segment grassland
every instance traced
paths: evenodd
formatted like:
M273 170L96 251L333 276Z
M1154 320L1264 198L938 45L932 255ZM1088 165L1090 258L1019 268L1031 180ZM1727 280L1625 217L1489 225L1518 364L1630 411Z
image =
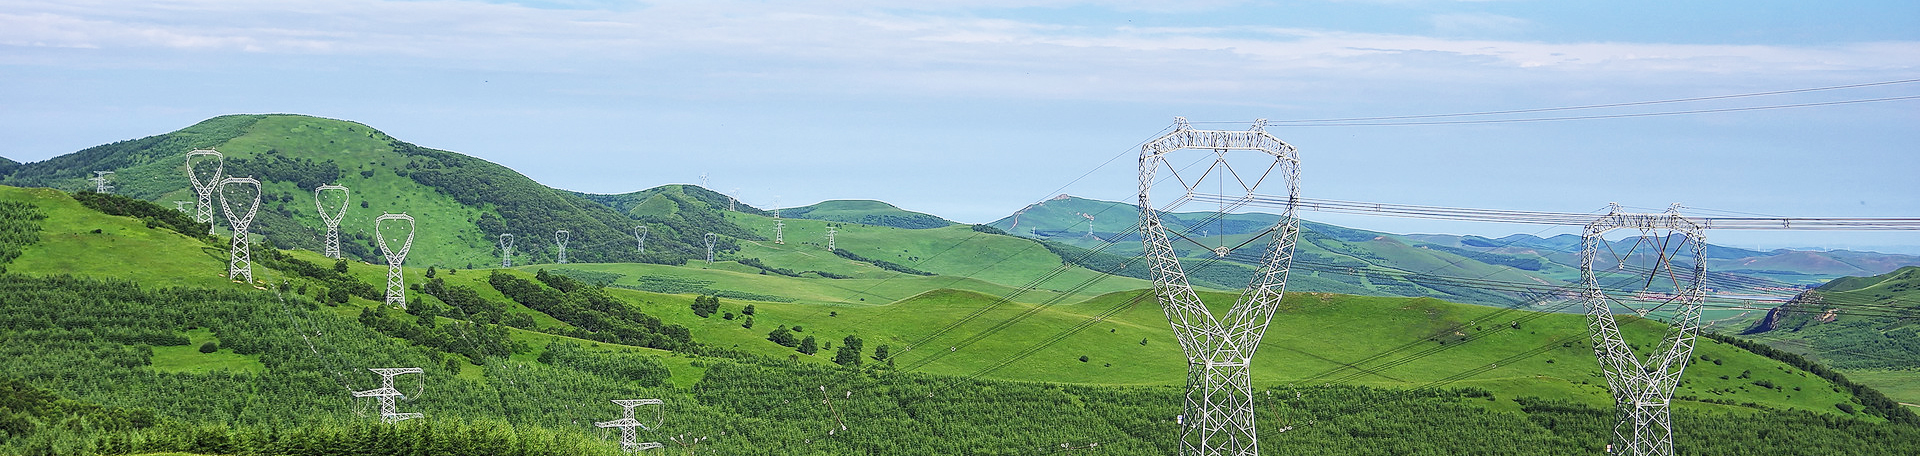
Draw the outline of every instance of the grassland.
M896 369L997 379L1106 385L1178 385L1184 382L1185 362L1155 301L1140 298L1142 282L1110 277L1098 289L1025 291L1016 284L1033 283L1034 268L1059 265L1059 259L1029 241L953 227L914 232L936 234L931 242L889 233L902 230L849 225L844 248L938 272L1009 268L984 277L906 275L831 256L790 236L788 245L747 244L741 254L784 254L859 276L851 279L779 276L731 262L677 266L638 264L526 265L509 273L561 268L610 275L614 286L638 286L644 277L661 277L790 298L788 302L724 300L720 314L703 319L690 312L691 295L613 289L614 295L669 323L687 326L702 343L824 365L834 350L807 357L765 339L768 332L783 325L835 345L850 334L864 338L867 347L891 346ZM1342 383L1392 387L1479 386L1504 396L1568 397L1599 406L1608 403L1579 315L1536 313L1448 303L1432 299L1292 293L1274 319L1254 367L1256 386ZM160 284L239 287L218 276L226 259L198 241L122 218L100 215L51 190L0 188L0 198L30 200L49 214L43 239L12 265L14 271L38 274L71 272ZM1817 377L1739 349L1704 340L1678 394L1684 407L1718 408L1706 400L1835 413L1850 397ZM248 369L256 361L195 351L201 338L192 345L159 353L164 368L181 370ZM477 291L486 299L511 302L485 283L489 270L436 270L436 277ZM1623 319L1628 338L1647 348L1662 327L1647 320ZM665 352L653 351L676 367L673 383L685 386L698 379L698 368ZM348 274L368 283L383 283L387 267L350 261ZM538 348L560 336L516 330L511 337ZM348 317L375 303L356 298L332 310ZM1218 314L1233 300L1231 294L1203 293ZM825 229L825 221L788 220L790 230ZM409 284L425 282L425 269L408 267L404 273ZM283 275L256 266L256 276L272 284ZM746 329L743 307L755 305L754 326ZM534 315L541 328L565 325L544 315ZM159 268L146 267L175 256L187 262ZM318 254L295 251L293 256L321 264ZM771 222L738 213L743 222ZM509 312L538 314L515 304ZM88 226L103 230L95 240Z

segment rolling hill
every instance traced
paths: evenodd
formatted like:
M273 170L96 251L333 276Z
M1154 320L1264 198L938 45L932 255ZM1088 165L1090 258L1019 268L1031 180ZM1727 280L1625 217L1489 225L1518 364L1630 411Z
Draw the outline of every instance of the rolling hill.
M1017 270L1060 266L1061 259L1033 242L961 225L924 231L849 224L838 242L866 262L833 255L806 240L829 222L788 219L788 244L743 240L733 259L680 265L617 263L524 265L511 270L408 268L409 312L389 310L355 291L336 302L327 290L382 283L385 268L345 261L337 275L313 252L256 249L256 284L227 282L223 240L178 232L138 218L107 215L51 189L0 187L0 210L15 211L0 228L0 252L21 251L0 277L0 369L21 376L0 390L67 405L6 415L32 430L0 445L59 455L86 451L317 454L344 448L493 448L523 454L608 454L616 451L581 424L617 415L607 398L656 397L668 400L670 432L712 436L715 451L791 448L774 454L953 454L968 451L1019 453L1073 439L1098 439L1113 454L1166 454L1185 364L1158 310L1135 281L1082 271L1084 280L1023 289L996 283L1066 276ZM1578 453L1604 440L1607 399L1578 316L1461 305L1431 299L1290 293L1256 364L1264 429L1297 428L1271 438L1276 448L1413 448L1447 429L1477 429L1452 445L1510 448L1532 454ZM1727 342L1703 339L1674 415L1693 449L1788 454L1908 450L1920 429L1886 422L1872 394ZM353 414L346 392L376 385L364 367L426 366L418 399L401 404L429 419L387 428ZM683 327L690 342L669 352L617 342L656 340L612 328L652 318L666 334ZM830 274L779 274L741 260L782 255ZM690 308L694 294L727 290L761 295L723 300L704 317ZM852 337L863 339L864 368L838 367L830 360ZM809 354L767 339L778 328L823 342ZM82 431L56 431L46 410L81 410ZM771 218L728 212L728 221L763 236ZM1661 328L1650 320L1626 319L1628 337L1643 338ZM819 388L847 391L831 413L818 410ZM1753 436L1771 427L1803 430L1792 442ZM935 273L929 276L880 268L890 259ZM825 434L824 419L850 423L844 438ZM1208 292L1202 296L1217 307L1233 296ZM556 278L561 276L608 284L604 289ZM980 274L1000 263L1014 272ZM898 355L875 358L882 344ZM938 426L914 416L942 416Z
M955 223L934 215L904 210L885 202L872 200L830 200L806 206L782 209L781 216L786 218L807 219L913 229L923 229L947 227Z
M1891 396L1904 402L1920 404L1920 320L1902 316L1920 313L1920 267L1906 267L1886 274L1838 279L1802 294L1789 303L1772 310L1746 331L1747 335L1776 347L1801 354L1841 370L1865 383L1884 389Z

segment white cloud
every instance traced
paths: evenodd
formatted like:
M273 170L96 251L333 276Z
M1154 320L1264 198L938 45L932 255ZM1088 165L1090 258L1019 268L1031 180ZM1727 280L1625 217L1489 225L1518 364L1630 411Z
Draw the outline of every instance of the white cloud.
M440 0L411 2L365 0L270 2L187 0L131 3L105 2L1 2L0 44L5 46L92 48L120 55L132 66L156 49L212 55L303 55L356 60L404 59L411 65L483 66L493 68L632 68L667 59L704 62L703 69L657 68L652 71L703 71L718 75L775 74L797 86L807 79L860 82L859 87L1009 96L1045 95L1074 97L1118 93L1204 94L1242 91L1249 87L1305 77L1457 79L1485 79L1492 75L1549 80L1576 73L1585 77L1716 74L1778 75L1783 72L1881 71L1912 72L1920 65L1920 42L1883 42L1828 46L1710 45L1611 42L1548 43L1241 26L1170 28L1094 27L975 17L948 3L923 4L911 10L887 9L875 3L774 4L719 1L667 2L617 10L540 9L515 5ZM1434 15L1435 28L1480 31L1527 26L1525 20L1486 14Z
M1436 32L1442 35L1499 34L1518 32L1526 29L1533 24L1528 20L1507 16L1485 13L1448 13L1434 15L1429 18Z

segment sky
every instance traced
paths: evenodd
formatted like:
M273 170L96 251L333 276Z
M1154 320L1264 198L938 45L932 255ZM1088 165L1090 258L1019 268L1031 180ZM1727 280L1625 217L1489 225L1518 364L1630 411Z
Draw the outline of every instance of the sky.
M362 122L410 143L468 154L508 166L552 187L595 193L621 193L707 178L710 186L759 207L804 205L828 199L874 199L968 223L986 223L1058 194L1131 202L1137 191L1137 149L1183 116L1200 128L1246 129L1254 119L1269 119L1269 132L1299 149L1303 197L1491 209L1590 212L1616 202L1635 210L1659 211L1676 202L1697 213L1791 216L1920 217L1920 99L1605 119L1431 125L1307 126L1290 120L1466 113L1681 99L1920 79L1920 2L1359 0L1253 2L1225 0L1165 1L573 1L185 0L0 2L0 156L28 163L110 142L166 133L224 113L296 113ZM1690 102L1434 120L1504 119L1661 113L1839 102L1920 95L1920 81L1853 88ZM1712 243L1749 248L1820 247L1920 253L1920 232L1708 232ZM1565 229L1308 213L1310 220L1398 233L1558 235Z

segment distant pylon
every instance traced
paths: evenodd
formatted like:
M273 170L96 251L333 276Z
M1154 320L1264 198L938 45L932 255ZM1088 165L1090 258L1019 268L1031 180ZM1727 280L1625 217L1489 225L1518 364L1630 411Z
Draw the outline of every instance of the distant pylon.
M778 244L784 245L784 223L781 219L780 210L777 197L774 199L773 210L774 217L776 221L775 226L776 230L775 235L775 243Z
M97 175L90 179L95 185L95 193L111 193L114 187L111 184L107 176L113 174L113 171L93 171Z
M250 284L253 279L250 256L250 237L248 229L256 214L260 203L262 190L260 182L252 178L226 178L219 185L222 210L229 222L233 233L230 248L229 280L241 275ZM251 201L245 201L246 209L242 211L234 207L228 197L228 188L235 185L252 186Z
M385 304L403 309L407 308L402 266L413 241L416 227L414 218L406 214L385 214L375 219L375 230L376 240L389 266L385 299ZM406 232L401 248L394 250L387 241L385 230L382 227L382 222L405 222Z
M190 182L198 197L198 201L194 215L195 221L209 224L209 234L215 234L212 221L214 212L212 200L214 191L221 183L224 178L223 169L223 156L215 150L193 150L186 155L187 171ZM210 157L213 164L212 173L204 177L197 172L199 168L195 162L195 157ZM210 159L202 158L201 163L205 163Z
M709 232L705 234L704 238L706 249L706 263L714 263L714 247L717 240L717 234Z
M323 185L315 189L316 207L326 226L326 232L324 242L324 257L338 259L342 258L338 227L347 210L350 197L349 191L347 187L336 185ZM324 204L323 193L337 190L341 196L338 209L330 213Z
M644 450L662 448L663 444L656 442L638 442L636 428L652 431L656 430L663 421L665 412L661 409L656 415L656 420L654 426L649 426L636 419L634 407L645 405L663 406L663 401L659 399L629 399L625 400L612 400L612 402L623 407L622 419L594 423L595 427L606 428L619 428L621 432L621 445L623 451L630 453Z
M556 243L558 247L557 263L565 265L568 261L566 255L567 244L570 239L570 231L562 229L556 231L555 236Z
M729 197L729 206L728 211L736 211L736 206L737 202L741 189L739 188L734 188L732 193Z
M509 233L504 233L499 236L499 246L501 253L501 268L508 268L512 267L512 252L514 245L514 236Z
M827 248L829 251L836 250L835 240L836 230L834 226L829 226L827 230Z
M1609 446L1616 453L1632 456L1670 456L1674 454L1670 401L1692 356L1703 301L1707 259L1702 222L1680 216L1677 205L1664 213L1623 213L1613 204L1610 213L1587 225L1583 233L1582 270L1590 338L1616 405L1616 420ZM1678 304L1661 344L1644 361L1622 337L1609 302L1620 302L1601 289L1597 278L1595 260L1606 233L1616 229L1638 229L1642 236L1658 239L1651 244L1656 251L1646 284L1651 287L1654 279L1670 279L1671 295L1657 297L1653 308L1626 307L1644 317L1646 313L1663 306ZM1615 257L1618 264L1625 265L1630 257ZM1681 256L1684 248L1691 258Z
M191 212L186 207L185 205L195 203L192 201L174 201L177 207L178 211L191 214Z
M641 254L645 254L645 242L650 230L648 226L644 225L639 225L634 227L634 233L637 240L637 252Z
M425 375L423 369L417 368L370 368L368 369L382 376L382 387L371 390L351 392L353 397L372 397L377 398L381 420L386 423L392 423L409 419L424 417L422 413L402 413L397 411L395 399L406 396L394 387L394 378L399 375L412 373Z

